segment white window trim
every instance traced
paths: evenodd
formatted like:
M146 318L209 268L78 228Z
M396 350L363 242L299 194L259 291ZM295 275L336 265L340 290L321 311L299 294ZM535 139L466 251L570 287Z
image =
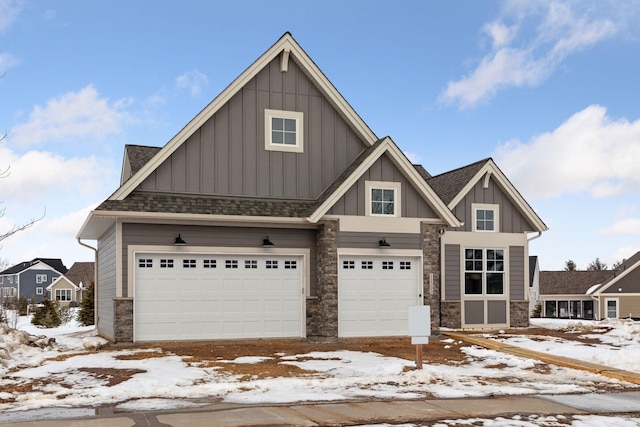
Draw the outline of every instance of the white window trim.
M618 319L620 315L620 307L619 298L605 298L604 301L604 319L609 318L608 313L608 302L613 300L616 304L616 314L615 318Z
M489 233L495 233L499 232L499 204L480 204L472 203L472 232ZM477 210L492 210L494 213L494 230L477 230Z
M302 112L266 109L265 110L264 124L265 132L265 150L270 151L275 151L301 153L304 151L304 115ZM277 118L294 119L296 122L296 145L276 144L272 144L272 118Z
M36 295L44 295L44 288L42 287L36 287Z
M396 218L401 217L401 182L395 182L371 181L365 181L365 194L366 216L376 217L385 218L383 217L392 218ZM372 214L372 206L371 193L373 189L394 190L394 215L386 214Z
M71 289L55 289L54 296L55 294L55 300L58 301L67 302L72 301L72 294ZM69 299L60 299L63 294L66 296L68 295Z
M508 267L507 258L508 256L506 248L500 247L475 247L469 246L467 247L461 247L461 272L462 276L461 285L461 295L468 300L476 298L491 299L502 299L508 296L507 292L508 288L508 277L507 265ZM482 271L466 270L466 261L465 254L467 249L481 249L483 252L483 267ZM465 287L465 274L468 272L479 272L482 276L482 294L467 294ZM486 274L493 272L498 272L503 274L503 286L502 293L497 294L493 293L491 294L487 293L487 281ZM495 271L487 270L487 252L490 250L499 250L503 251L503 271Z
M36 283L40 284L41 283L47 283L48 278L46 274L36 274Z

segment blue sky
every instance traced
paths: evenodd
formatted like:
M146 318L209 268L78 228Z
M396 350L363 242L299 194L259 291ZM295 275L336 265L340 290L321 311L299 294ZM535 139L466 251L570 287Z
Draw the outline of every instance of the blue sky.
M1 232L47 212L42 222L1 242L0 259L12 264L37 257L61 257L66 264L92 260L93 253L74 239L88 212L118 188L124 144L162 146L287 30L291 33L378 137L389 135L409 157L435 175L491 156L551 229L531 244L531 254L539 255L544 270L561 269L572 258L582 270L596 257L611 264L640 250L640 37L640 0L550 1L270 1L58 1L0 0L0 129L9 133L0 149L0 170L10 167L10 175L0 181Z

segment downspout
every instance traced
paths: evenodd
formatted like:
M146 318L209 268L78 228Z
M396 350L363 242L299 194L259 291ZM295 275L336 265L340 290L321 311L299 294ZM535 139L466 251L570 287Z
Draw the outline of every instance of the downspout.
M541 237L542 233L542 231L539 231L536 235L530 238L527 238L527 242L530 242Z
M94 290L94 324L97 330L98 324L97 326L98 320L98 307L97 288L98 282L97 284L98 262L98 252L97 248L95 248L87 244L82 242L80 238L77 238L77 242L81 245L94 251L94 284L93 282Z

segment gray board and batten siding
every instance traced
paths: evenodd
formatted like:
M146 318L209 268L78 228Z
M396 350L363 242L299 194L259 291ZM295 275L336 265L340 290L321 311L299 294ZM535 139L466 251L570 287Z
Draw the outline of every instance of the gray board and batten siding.
M446 244L444 249L445 253L445 263L444 267L445 273L445 292L444 299L448 301L459 301L461 298L461 272L460 245L452 244Z
M510 300L525 300L525 277L529 277L525 273L524 247L520 246L509 246L509 276L510 296Z
M386 154L380 157L334 205L328 212L328 214L335 215L365 216L367 207L365 201L366 194L365 183L367 181L400 182L401 186L400 198L401 202L401 216L415 218L436 218L434 211L424 200L409 181L392 161L388 155Z
M96 297L97 307L98 326L101 334L113 338L114 336L114 304L113 300L116 296L116 226L114 225L108 229L98 241L97 250L98 248L97 256L98 276L100 280L96 287L97 293Z
M640 293L640 266L629 273L624 277L619 280L612 286L611 286L601 293L611 296L608 294L629 293ZM620 275L620 272L616 273ZM621 289L620 291L617 289Z
M325 96L319 92L291 57L287 72L280 72L280 60L278 56L224 105L141 184L140 189L150 191L211 195L235 195L253 197L279 197L293 199L316 199L335 179L367 146L351 129ZM265 150L265 109L296 111L304 113L304 153L295 153Z
M519 233L535 231L536 229L515 206L510 199L496 183L494 179L490 179L488 188L483 188L483 180L479 180L475 185L454 208L453 212L460 221L464 222L464 226L455 231L472 231L472 221L473 217L472 208L472 203L485 204L495 204L500 206L499 215L499 231L503 233Z
M235 247L248 248L262 248L262 242L266 235L279 248L302 249L310 249L310 284L311 297L317 293L317 278L314 273L317 269L316 230L300 228L270 228L203 226L197 226L124 223L123 227L122 276L122 296L134 297L128 294L128 269L130 265L127 249L129 245L140 245L159 246L172 244L176 235L180 233L182 238L187 242L190 248L199 247L212 247L231 248Z

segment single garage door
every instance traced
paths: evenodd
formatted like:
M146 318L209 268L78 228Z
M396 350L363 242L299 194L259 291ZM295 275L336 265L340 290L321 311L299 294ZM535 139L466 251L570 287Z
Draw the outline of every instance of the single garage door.
M339 335L343 337L374 336L401 336L408 334L408 306L421 305L422 298L420 261L420 257L380 256L341 256L339 262L338 302L339 308Z
M303 301L304 279L303 256L263 255L248 256L240 255L208 255L140 253L136 255L135 263L134 302L134 335L136 341L220 339L229 338L255 338L300 337L305 335Z

